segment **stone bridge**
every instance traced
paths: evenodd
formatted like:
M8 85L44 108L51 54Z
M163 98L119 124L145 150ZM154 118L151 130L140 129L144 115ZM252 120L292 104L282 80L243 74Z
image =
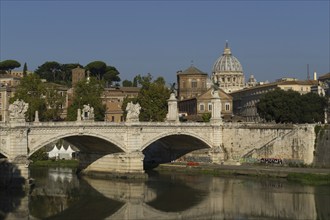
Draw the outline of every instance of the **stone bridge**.
M173 92L168 100L168 113L165 122L139 122L140 104L127 103L127 110L126 122L121 123L105 122L94 122L94 108L87 105L77 111L77 122L39 122L38 112L36 112L34 122L29 123L25 122L25 113L28 108L28 104L21 100L17 100L9 106L9 121L0 123L0 156L6 157L13 164L17 166L17 176L28 177L28 158L42 147L62 138L80 149L79 155L80 169L86 172L95 172L125 173L144 174L144 165L153 166L174 160L194 150L208 148L213 162L219 163L222 140L221 102L217 91L213 91L211 123L180 123L176 99Z
M214 153L213 162L219 163L221 159L219 155L222 143L222 122L210 123L195 123L161 122L156 123L150 122L139 122L121 123L105 122L83 121L76 121L74 122L36 122L30 123L24 122L6 123L2 123L0 129L0 153L10 161L19 164L19 158L27 158L44 146L60 139L64 139L76 146L80 151L79 157L81 162L80 167L86 171L91 171L129 173L143 173L143 161L157 164L169 162L178 158L192 151L205 148L210 150L210 154Z
M138 122L138 116L139 106L132 104L127 116L127 121L122 123L106 122L95 122L84 110L82 116L78 108L77 121L71 122L38 122L37 112L35 122L25 123L24 114L19 111L18 119L0 123L0 158L5 157L8 161L16 166L17 175L28 177L28 158L41 148L59 139L63 139L74 145L80 150L79 155L80 169L87 173L108 172L106 173L144 175L145 166L152 167L162 163L167 163L186 155L193 159L194 157L191 152L197 152L208 158L208 162L215 163L231 163L238 164L239 162L256 161L261 158L278 158L296 161L311 165L314 161L316 137L314 130L315 125L274 124L238 123L223 123L221 119L221 101L216 91L211 101L212 105L211 121L207 123L179 122L177 102L173 93L168 101L168 114L165 122Z

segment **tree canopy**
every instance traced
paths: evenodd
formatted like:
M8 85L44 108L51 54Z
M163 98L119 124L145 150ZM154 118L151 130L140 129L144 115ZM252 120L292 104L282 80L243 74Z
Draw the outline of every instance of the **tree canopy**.
M23 101L29 104L28 110L25 114L27 121L34 121L35 115L35 111L39 111L39 118L41 121L56 120L60 118L61 111L60 107L65 103L65 98L58 94L56 88L51 86L47 86L43 83L38 75L34 74L30 74L22 78L20 83L16 90L14 97L10 98L10 103L12 103L18 99Z
M59 63L55 61L47 61L36 69L35 73L41 77L39 78L45 79L49 82L59 83L60 84L67 85L71 85L72 74L71 71L78 66L82 67L82 65L76 63L62 64Z
M274 121L277 123L307 123L324 122L324 110L326 106L326 99L314 93L309 93L301 95L297 92L291 90L285 91L280 89L276 89L276 90L266 93L260 100L257 104L257 110L260 117L269 122Z
M14 69L20 67L21 65L18 61L14 60L5 60L0 62L0 73L3 72L1 73L6 73L7 70L10 73L12 69Z
M68 110L67 120L74 121L77 119L77 110L78 108L82 109L84 104L85 105L89 105L94 108L95 120L99 121L103 121L104 119L105 112L106 108L102 103L101 96L104 90L104 85L103 81L98 80L94 77L90 77L89 79L82 80L77 83L74 88L74 94L72 103L69 107Z
M114 82L118 82L122 79L120 79L118 70L114 67L112 66L108 66L105 62L101 61L93 61L86 65L86 70L89 71L90 75L91 76L95 77L99 80L103 80L105 81L107 85L111 85Z
M145 76L138 75L135 79L138 79L138 84L142 86L137 98L129 99L130 98L125 99L122 108L125 111L128 102L133 101L133 103L140 103L141 109L139 117L140 121L163 121L166 117L168 105L167 107L167 101L170 95L170 90L166 86L165 81L163 77L159 77L153 81L150 73Z
M133 87L133 85L132 81L127 80L123 80L125 81L122 81L122 86L125 87Z

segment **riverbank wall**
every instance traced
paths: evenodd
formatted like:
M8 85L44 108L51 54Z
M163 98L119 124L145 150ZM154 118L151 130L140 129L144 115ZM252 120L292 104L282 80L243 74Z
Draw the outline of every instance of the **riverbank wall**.
M231 124L224 124L223 133L223 147L227 160L239 161L244 162L244 160L267 158L276 158L290 162L290 161L299 163L312 164L313 160L314 143L316 137L314 129L315 125L311 124L296 125L294 124L255 124L239 123L235 124L229 123Z
M238 165L244 163L260 163L260 159L276 159L277 162L293 165L312 165L315 160L315 141L317 137L315 130L315 124L302 124L300 125L294 124L248 123L224 123L221 131L222 133L222 141L221 150L222 164L233 164ZM192 152L185 156L185 161L206 162L211 162L208 156L208 151L206 148L198 151ZM323 145L327 145L328 142L320 141L319 144Z
M315 144L314 159L313 165L319 167L330 167L330 126L328 125L319 126L321 125L315 127L315 132L317 136L315 140Z

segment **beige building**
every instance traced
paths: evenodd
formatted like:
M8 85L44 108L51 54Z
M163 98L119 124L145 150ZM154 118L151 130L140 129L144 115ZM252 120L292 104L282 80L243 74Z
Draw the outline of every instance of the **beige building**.
M101 97L103 103L106 107L105 117L105 121L119 122L123 122L124 120L124 111L122 110L122 106L123 102L126 97L131 98L137 97L137 96L139 92L140 88L134 87L107 87L109 88L105 88L103 93ZM73 69L72 70L72 86L74 86L77 82L86 78L86 73L85 69L78 66L77 68ZM73 99L73 89L70 89L69 93L70 93L69 103L70 105Z
M194 66L190 66L190 67L183 71L178 71L177 74L178 93L177 95L179 100L189 99L195 97L199 96L205 92L207 91L207 86L208 74L203 72L195 67Z
M282 79L272 83L260 85L254 87L246 88L242 90L236 91L230 94L233 98L233 113L237 116L243 117L244 121L258 122L261 120L258 115L257 111L256 104L260 99L262 95L266 93L275 90L277 87L286 91L291 90L299 92L301 94L305 94L311 92L311 87L318 84L318 81L314 80L310 80L300 81L295 79L293 80Z
M105 121L120 122L124 122L124 112L122 109L122 105L125 98L133 98L137 97L139 92L140 88L134 87L111 87L109 88L105 88L105 90L101 98L103 102L106 106L105 119Z
M199 96L190 99L186 99L178 102L178 106L180 113L186 115L184 118L194 121L202 121L202 118L203 114L207 113L211 114L212 110L212 105L211 101L212 97L212 93L213 89L211 88L206 91L206 92ZM233 117L233 110L232 112L233 104L232 97L224 92L224 91L220 89L219 91L219 95L221 100L221 115L223 119L227 121L231 121Z
M9 100L13 95L12 89L10 86L6 86L6 85L0 83L0 122L8 121L9 119L9 115L8 111L9 107Z
M231 50L228 45L228 42L226 42L225 48L223 53L216 61L213 66L212 72L212 76L213 80L214 81L218 82L221 89L223 89L226 93L230 93L244 88L245 86L245 82L242 65L240 63L237 58L232 55Z
M15 77L23 78L24 76L24 75L23 71L16 71L12 70L10 73L10 75L14 76ZM27 76L28 74L32 74L34 72L28 71L26 71Z
M202 115L206 113L211 113L212 109L211 99L213 98L211 93L213 89L208 87L208 81L210 81L208 78L208 74L203 72L194 66L190 66L189 68L182 72L182 71L177 72L178 88L178 97L179 101L178 103L179 113L185 116L186 119L196 121L202 121ZM224 92L222 89L219 89L219 95L221 100L222 106L221 113L223 118L230 119L232 116L232 97Z
M19 77L8 74L0 74L0 121L8 121L9 119L9 114L8 110L9 106L9 100L12 96L13 98L15 87L20 84L20 79Z
M20 80L22 78L8 74L0 74L0 82L3 86L4 85L11 87L16 87L18 84L19 86Z

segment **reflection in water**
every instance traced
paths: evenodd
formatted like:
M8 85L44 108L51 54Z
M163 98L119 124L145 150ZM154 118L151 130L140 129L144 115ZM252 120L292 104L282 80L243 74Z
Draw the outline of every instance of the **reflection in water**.
M50 168L46 174L43 171L31 173L36 180L36 186L30 196L30 201L29 205L30 215L39 219L103 219L110 216L120 208L125 203L112 200L105 197L97 191L89 186L85 181L79 180L72 169L54 169Z
M203 182L204 185L211 179L207 178L203 178L203 176L186 176L183 178L179 176L163 175L156 178L150 176L147 186L151 189L156 192L157 195L156 198L151 201L146 203L153 208L163 212L182 212L191 208L200 203L202 199L206 197L208 190L207 188L202 189L197 187L198 182Z
M328 207L330 200L330 187L316 187L296 185L285 181L273 180L260 180L244 178L231 178L176 174L168 174L150 175L148 180L144 182L94 179L88 178L79 179L72 170L35 170L30 173L36 180L36 185L30 196L21 197L18 203L14 197L1 195L0 217L6 219L25 214L27 218L34 219L157 219L248 219L252 218L263 219L330 219L330 211Z

